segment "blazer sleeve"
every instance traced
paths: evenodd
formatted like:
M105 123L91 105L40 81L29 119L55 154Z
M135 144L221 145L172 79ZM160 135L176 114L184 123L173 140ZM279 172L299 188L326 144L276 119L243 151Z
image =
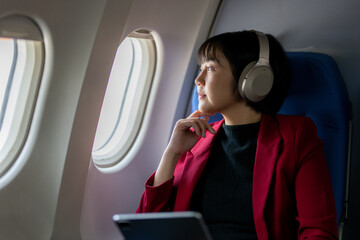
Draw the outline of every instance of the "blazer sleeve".
M295 145L297 160L297 171L295 179L295 194L298 214L297 219L299 223L298 239L337 239L337 233L336 210L331 181L326 162L323 153L323 143L317 135L317 129L311 118L305 118L297 130L295 140Z
M154 187L153 184L155 173L153 173L150 177L145 184L145 190L143 193L136 213L157 212L170 211L170 201L172 193L173 187L174 177L158 186Z

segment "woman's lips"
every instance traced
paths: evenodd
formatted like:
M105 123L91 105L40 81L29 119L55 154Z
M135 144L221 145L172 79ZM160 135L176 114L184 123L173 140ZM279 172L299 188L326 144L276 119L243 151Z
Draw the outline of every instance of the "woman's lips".
M198 92L198 98L199 100L205 97L206 95Z

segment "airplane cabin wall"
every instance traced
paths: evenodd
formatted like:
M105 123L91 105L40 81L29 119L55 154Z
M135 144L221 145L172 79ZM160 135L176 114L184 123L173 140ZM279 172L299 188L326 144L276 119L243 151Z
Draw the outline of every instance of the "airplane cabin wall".
M125 157L118 165L105 169L98 169L91 160L86 186L81 219L81 233L83 239L118 239L122 236L112 221L112 216L117 213L128 213L135 212L144 188L145 181L156 168L161 158L162 153L166 146L172 129L174 117L178 108L178 100L182 103L184 113L187 104L197 67L196 58L197 49L207 37L219 3L219 0L175 1L154 0L150 1L134 0L122 35L122 39L135 30L140 29L146 29L151 31L155 40L157 55L156 72L143 122L136 141ZM182 91L183 86L187 86L188 91Z
M82 239L80 228L80 222L86 181L88 172L92 149L93 141L106 87L117 48L122 40L122 35L132 2L131 0L124 1L112 0L108 0L104 10L102 18L100 22L96 38L93 46L81 92L73 125L66 158L58 201L54 229L51 239Z
M85 181L91 152L92 138L95 133L96 123L101 104L101 98L96 100L96 94L88 98L88 104L92 104L95 99L100 107L94 109L95 121L85 121L86 117L91 116L92 112L86 113L78 111L78 104L83 85L94 44L97 39L97 33L107 1L85 0L44 1L40 0L2 0L0 4L0 18L12 14L20 14L32 18L40 28L44 38L45 60L43 73L36 105L27 140L18 158L10 169L0 179L0 238L9 240L34 239L80 239L80 213ZM96 74L97 80L106 84L112 62L111 59L107 71L105 67ZM121 3L117 14L127 16L130 1L116 1ZM69 165L70 161L75 167L72 177L63 168ZM66 184L73 186L76 191L68 191ZM75 223L71 229L65 224L68 219L70 223ZM121 31L124 24L119 20L118 27ZM83 125L83 132L79 133L80 120ZM57 231L53 234L55 222ZM75 117L81 113L83 118ZM63 215L58 212L65 209ZM83 139L78 138L83 133ZM70 236L65 238L60 236Z
M360 239L360 174L356 173L360 170L360 153L359 149L360 143L360 66L360 28L357 26L360 21L360 15L357 13L360 8L360 2L352 0L332 1L325 0L309 1L285 1L281 0L269 1L264 0L256 1L225 0L222 9L219 13L218 20L214 27L213 32L214 35L225 32L232 31L237 31L247 29L254 29L274 35L282 44L286 51L301 51L320 52L332 56L337 63L348 90L349 98L352 103L353 117L353 129L351 161L349 209L349 219L345 222L345 226L343 239Z

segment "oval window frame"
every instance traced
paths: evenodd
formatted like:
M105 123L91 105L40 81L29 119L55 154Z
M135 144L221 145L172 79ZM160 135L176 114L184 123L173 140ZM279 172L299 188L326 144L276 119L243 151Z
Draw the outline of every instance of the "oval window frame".
M6 102L7 106L2 105L0 109L5 109L5 112L1 111L3 128L0 134L0 177L4 175L14 164L24 145L28 136L36 103L38 93L44 68L45 56L45 49L43 37L40 26L31 18L23 15L10 15L0 18L0 37L5 38L12 39L18 50L16 62L13 62L12 70L13 86L10 86ZM19 65L23 67L20 70L18 67ZM16 86L22 86L17 89Z
M141 93L137 92L136 96L141 96L139 98L132 100L126 98L124 105L129 104L133 104L137 99L138 107L136 110L132 110L132 115L127 117L129 121L131 117L133 121L132 128L127 131L125 129L125 137L120 137L114 138L115 143L109 144L111 140L107 141L106 145L94 150L94 147L92 151L92 159L96 166L103 169L115 166L123 160L134 144L139 134L146 110L155 75L157 63L157 50L156 43L152 34L150 31L143 29L139 29L129 34L121 43L118 48L119 49L122 43L129 38L136 42L136 48L141 50L141 52L135 52L134 57L139 57L135 54L141 54L142 56L140 65L136 66L132 66L133 75L137 68L140 71L134 75L128 77L129 84L134 84L145 83L141 88ZM96 142L96 137L100 128L99 127L103 107L100 114L96 135L95 133L94 146ZM134 86L128 86L126 88L131 89L134 94ZM107 91L106 89L103 105L105 105ZM123 123L121 120L117 120L117 126ZM109 87L112 75L110 73L108 85ZM139 79L137 82L133 83L133 82L137 75ZM122 108L128 108L126 112L129 112L129 105ZM134 62L139 62L135 58ZM116 133L111 134L115 137ZM116 56L113 61L116 62ZM112 69L115 68L113 64Z

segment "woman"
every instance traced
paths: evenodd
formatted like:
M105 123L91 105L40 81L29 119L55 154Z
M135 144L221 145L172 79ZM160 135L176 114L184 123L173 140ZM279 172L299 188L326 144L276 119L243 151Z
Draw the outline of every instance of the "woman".
M329 176L322 151L322 142L318 137L315 125L309 118L298 116L288 116L276 114L285 99L290 82L290 67L283 49L273 36L250 31L226 33L208 39L199 49L198 56L201 72L195 81L199 95L199 111L195 111L186 119L182 119L177 122L168 145L162 156L158 169L148 180L137 212L178 211L194 210L202 213L214 239L337 239L336 210ZM209 116L217 112L223 114L223 120L212 124L208 124Z

